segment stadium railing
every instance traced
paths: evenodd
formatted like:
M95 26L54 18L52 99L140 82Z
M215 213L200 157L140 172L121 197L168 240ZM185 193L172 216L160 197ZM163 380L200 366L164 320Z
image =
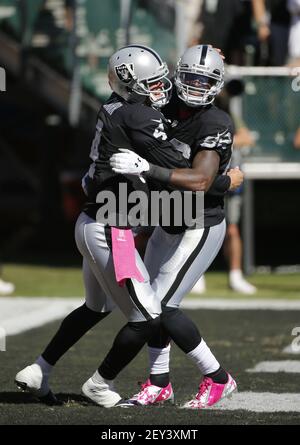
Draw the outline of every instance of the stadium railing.
M296 132L300 125L300 111L299 107L300 93L300 68L284 67L246 67L228 66L226 72L227 81L234 79L238 79L244 83L244 93L231 99L231 111L237 115L253 133L255 140L255 145L251 150L246 148L242 166L245 175L243 221L244 259L244 265L246 273L251 274L255 268L255 255L254 248L255 244L254 201L253 182L257 180L300 180L300 150L296 150L293 145L293 140Z

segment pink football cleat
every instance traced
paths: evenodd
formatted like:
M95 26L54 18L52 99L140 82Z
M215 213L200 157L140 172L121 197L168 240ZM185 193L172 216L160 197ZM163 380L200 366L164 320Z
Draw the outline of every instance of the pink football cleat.
M183 405L182 408L191 409L204 409L212 406L216 404L221 400L231 395L235 391L237 390L237 385L234 379L228 374L228 382L225 384L214 383L212 379L208 377L204 377L199 387L199 391L193 399Z
M145 383L141 385L141 389L139 393L135 395L131 398L125 401L119 402L118 406L126 407L137 406L158 405L166 402L174 404L174 393L170 382L166 387L162 388L152 384L149 378Z

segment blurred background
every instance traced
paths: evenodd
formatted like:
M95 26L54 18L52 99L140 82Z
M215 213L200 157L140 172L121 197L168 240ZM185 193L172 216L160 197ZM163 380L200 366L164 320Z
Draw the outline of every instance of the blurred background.
M260 292L261 296L283 296L300 297L300 213L299 209L300 175L300 0L0 0L0 211L0 254L3 271L0 294L76 296L83 294L80 271L81 259L76 249L73 237L74 224L84 201L80 183L88 167L90 146L99 105L111 94L105 74L108 57L120 47L130 43L138 43L154 47L168 63L171 73L185 47L199 43L209 43L223 50L227 63L226 86L217 104L231 113L236 129L234 164L242 166L246 180L242 190L229 198L229 227L224 252L219 255L212 268L216 273L208 276L207 295L227 295L227 270L241 267ZM237 252L232 266L232 250Z

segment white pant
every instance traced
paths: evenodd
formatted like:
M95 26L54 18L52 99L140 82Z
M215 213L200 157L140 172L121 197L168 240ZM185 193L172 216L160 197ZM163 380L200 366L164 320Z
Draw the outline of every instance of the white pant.
M136 252L136 263L139 270L144 278L144 282L141 283L134 279L127 281L126 286L120 287L116 281L113 260L110 245L110 229L92 219L83 212L78 218L75 229L75 237L77 246L83 257L83 273L86 292L86 303L89 308L98 312L104 312L111 311L117 305L129 321L136 322L150 320L159 316L161 309L160 302L153 291L150 282L149 275L145 266L137 251Z
M168 234L160 227L156 228L148 243L144 261L150 276L151 284L155 293L164 306L173 307L179 307L182 300L187 293L189 293L199 279L209 267L218 253L223 243L226 231L226 226L225 219L218 225L203 229L188 230L180 234Z
M209 267L221 248L224 240L226 229L225 219L218 225L205 229L190 230L175 235L166 233L161 227L156 227L147 245L144 264L136 251L136 258L137 264L145 279L145 283L139 283L135 280L131 280L132 284L128 291L128 287L120 288L116 282L112 256L104 227L82 212L77 222L75 232L77 245L83 256L83 272L86 295L86 303L89 308L97 312L108 312L113 310L117 304L130 321L143 321L147 319L156 317L161 310L161 304L171 307L178 307L185 296Z

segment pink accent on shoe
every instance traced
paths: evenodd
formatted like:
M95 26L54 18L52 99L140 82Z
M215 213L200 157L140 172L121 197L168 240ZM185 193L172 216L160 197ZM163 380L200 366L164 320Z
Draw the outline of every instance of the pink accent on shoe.
M214 405L224 398L229 396L231 394L237 389L237 385L234 379L228 374L228 380L226 384L222 384L216 383L209 377L205 377L200 384L198 393L196 394L195 398L184 404L182 408L193 409L204 409Z
M133 278L140 282L144 282L144 279L136 264L135 253L135 247L133 234L131 229L121 229L113 227L111 228L112 246L112 250L114 266L115 271L116 279L120 287L124 286L127 278Z
M171 383L169 383L166 387L162 388L151 384L150 378L145 383L141 385L141 389L139 393L133 396L128 402L136 405L140 405L144 406L149 405L160 404L169 401L174 404L174 395Z

